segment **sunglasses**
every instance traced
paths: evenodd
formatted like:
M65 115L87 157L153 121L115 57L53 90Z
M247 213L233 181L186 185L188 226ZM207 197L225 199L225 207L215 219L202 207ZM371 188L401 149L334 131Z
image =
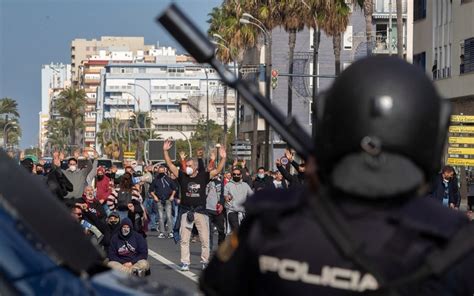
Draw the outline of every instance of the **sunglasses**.
M241 176L241 174L231 174L234 176Z

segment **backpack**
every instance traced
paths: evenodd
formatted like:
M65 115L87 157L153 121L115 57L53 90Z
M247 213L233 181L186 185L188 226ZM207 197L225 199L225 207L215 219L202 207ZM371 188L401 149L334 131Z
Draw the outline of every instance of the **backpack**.
M128 210L128 204L131 203L132 199L132 195L130 191L127 191L123 190L118 192L117 201L117 208L119 211L123 211Z

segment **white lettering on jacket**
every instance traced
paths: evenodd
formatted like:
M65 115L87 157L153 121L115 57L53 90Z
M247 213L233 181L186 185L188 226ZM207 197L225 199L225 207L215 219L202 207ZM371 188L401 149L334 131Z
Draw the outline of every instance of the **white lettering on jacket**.
M338 267L323 266L320 275L309 273L309 264L306 262L300 262L295 260L278 258L269 256L261 255L259 258L259 265L261 273L274 272L282 279L290 281L300 281L304 283L315 285L332 287L338 289L362 292L368 290L376 290L379 286L377 281L371 274L367 273L362 275L360 271L347 269Z

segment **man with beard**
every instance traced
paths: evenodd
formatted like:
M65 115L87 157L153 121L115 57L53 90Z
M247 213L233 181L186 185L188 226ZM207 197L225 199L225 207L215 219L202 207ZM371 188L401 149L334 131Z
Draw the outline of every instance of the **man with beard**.
M133 230L131 219L126 218L121 222L119 231L112 235L111 241L108 250L108 255L109 261L108 266L112 268L129 274L133 274L139 276L143 276L149 272L150 266L147 260L148 254L148 249L146 240L142 235Z
M120 230L119 229L120 223L120 217L118 213L114 211L110 213L107 219L107 226L109 230L111 235L114 235L116 231Z

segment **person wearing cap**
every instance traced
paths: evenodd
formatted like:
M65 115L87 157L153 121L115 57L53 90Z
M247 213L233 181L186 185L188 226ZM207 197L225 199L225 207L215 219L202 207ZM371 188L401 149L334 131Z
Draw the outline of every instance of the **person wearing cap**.
M111 211L107 218L107 225L109 229L110 234L112 235L116 233L119 229L120 223L120 215L115 211Z
M20 165L24 168L30 173L36 173L35 169L35 165L34 161L30 158L24 158L24 159L20 161Z

